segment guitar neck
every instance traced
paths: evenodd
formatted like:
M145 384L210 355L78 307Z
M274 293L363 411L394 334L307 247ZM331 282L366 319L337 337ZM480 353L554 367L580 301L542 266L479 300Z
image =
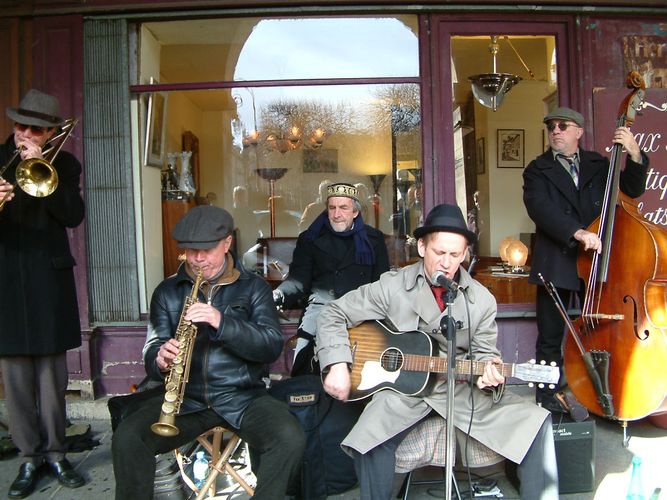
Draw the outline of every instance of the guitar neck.
M447 373L447 357L437 357L418 355L405 355L402 370L412 371L438 373ZM458 375L481 375L484 371L487 361L481 361L461 360L457 359L455 363L455 373ZM499 372L505 377L509 377L513 375L513 364L507 363L503 363L495 365Z

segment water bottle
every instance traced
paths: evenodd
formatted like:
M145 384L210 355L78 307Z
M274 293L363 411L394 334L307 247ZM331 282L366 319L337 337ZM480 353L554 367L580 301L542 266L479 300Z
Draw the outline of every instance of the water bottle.
M196 453L196 459L193 465L193 472L195 487L200 488L205 484L208 471L208 461L203 450Z
M637 456L634 456L632 462L632 473L629 488L627 493L626 500L645 500L642 481L641 476L641 458Z

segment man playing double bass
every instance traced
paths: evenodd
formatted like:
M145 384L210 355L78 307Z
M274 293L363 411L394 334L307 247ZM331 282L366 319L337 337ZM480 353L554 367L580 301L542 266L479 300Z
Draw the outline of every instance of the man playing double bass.
M537 359L562 365L562 346L565 324L554 302L542 284L539 275L553 284L564 305L568 305L577 296L582 297L583 281L578 277L577 256L580 245L585 251L600 251L603 245L598 235L585 229L601 214L610 161L598 153L580 149L579 141L583 134L584 118L578 111L565 107L560 107L546 114L543 121L546 125L550 149L531 162L524 171L523 198L528 214L536 226L536 236L529 281L537 285L536 310L538 333L536 348ZM614 131L613 142L622 145L627 152L626 164L620 175L620 191L632 198L637 198L644 193L649 162L648 157L643 153L628 127L619 127ZM561 376L560 389L537 389L536 401L548 410L562 412L563 408L555 394L566 384Z

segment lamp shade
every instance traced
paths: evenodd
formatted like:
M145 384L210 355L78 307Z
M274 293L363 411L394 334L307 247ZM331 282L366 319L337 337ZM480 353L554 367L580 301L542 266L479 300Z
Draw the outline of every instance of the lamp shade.
M522 79L516 75L504 73L487 73L485 74L479 74L469 77L474 97L480 104L495 111L501 105L505 95L515 85Z
M507 263L508 261L508 257L507 250L509 246L514 240L514 238L508 236L502 239L499 245L499 255L502 261L503 262Z
M518 240L513 240L508 246L506 250L508 264L514 268L521 267L525 266L527 259L528 253L528 249L526 245L522 242Z

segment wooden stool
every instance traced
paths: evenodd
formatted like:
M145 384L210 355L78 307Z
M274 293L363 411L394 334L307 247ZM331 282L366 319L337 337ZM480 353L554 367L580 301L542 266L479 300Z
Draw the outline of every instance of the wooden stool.
M240 437L231 431L221 426L217 426L200 435L197 440L200 444L209 454L211 458L209 464L210 470L205 483L199 490L183 470L179 449L175 451L184 480L193 491L197 492L196 500L200 500L204 498L208 492L208 497L214 497L216 493L215 485L218 474L222 473L227 474L238 484L244 489L249 496L253 496L254 490L236 470L232 466L228 461L241 443ZM231 438L222 449L223 435L226 432L231 433Z

